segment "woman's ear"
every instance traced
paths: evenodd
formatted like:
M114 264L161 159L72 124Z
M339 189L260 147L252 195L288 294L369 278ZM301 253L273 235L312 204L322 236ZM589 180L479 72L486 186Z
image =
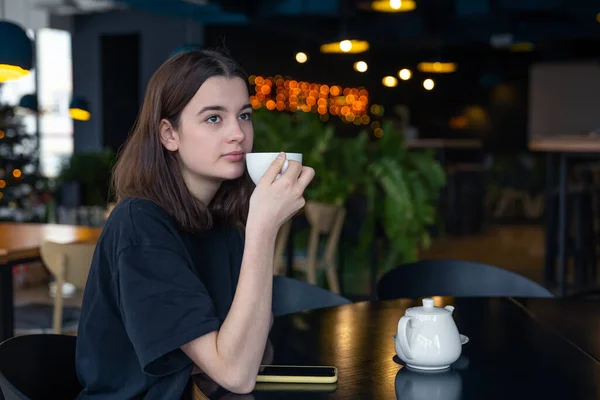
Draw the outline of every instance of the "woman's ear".
M160 138L162 144L167 150L172 151L177 151L179 147L179 137L178 133L169 121L165 119L162 119L159 126Z

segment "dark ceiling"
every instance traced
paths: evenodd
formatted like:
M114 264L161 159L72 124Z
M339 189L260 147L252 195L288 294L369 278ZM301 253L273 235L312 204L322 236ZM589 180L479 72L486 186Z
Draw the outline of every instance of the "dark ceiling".
M417 0L417 9L406 13L378 13L370 11L371 0L120 0L133 7L153 12L175 15L211 25L256 25L274 32L320 43L345 36L369 40L372 52L384 52L402 50L434 49L438 50L448 47L467 47L471 49L491 48L491 39L496 35L512 35L514 40L534 43L536 51L559 55L566 52L593 51L599 52L597 44L600 39L600 24L597 19L600 8L600 0Z
M376 13L369 10L371 0L120 0L134 8L194 20L205 25L204 45L211 47L224 45L249 72L269 76L283 74L311 82L368 87L372 101L383 105L407 104L411 110L411 122L420 129L422 136L449 137L456 134L463 138L464 132L448 132L448 119L454 115L459 115L466 105L481 105L487 109L494 134L488 133L487 139L496 148L521 149L526 147L529 65L537 61L600 59L600 0L415 0L418 8L408 13ZM319 54L319 45L343 38L366 39L372 45L366 54ZM458 72L434 77L416 70L416 63L429 58L440 58L459 63ZM400 67L414 70L413 78L392 89L384 87L381 82L383 76L396 74ZM533 43L533 52L511 52L505 47L494 46L494 40ZM500 83L509 84L510 102L495 100L493 89ZM365 59L369 65L368 71L362 74L352 70L352 62ZM294 58L296 50L306 52L310 58L307 64L297 64ZM435 78L436 89L430 92L423 89L423 78Z

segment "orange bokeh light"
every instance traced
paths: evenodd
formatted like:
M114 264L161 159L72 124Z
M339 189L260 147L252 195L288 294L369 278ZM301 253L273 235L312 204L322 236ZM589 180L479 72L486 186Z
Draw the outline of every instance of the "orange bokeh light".
M253 76L253 79L249 79L250 83L254 83L254 95L250 96L250 103L255 110L264 107L268 109L281 111L288 110L294 112L298 111L318 113L323 121L328 120L330 115L337 115L345 122L353 122L358 125L370 123L367 113L370 108L368 92L364 87L352 88L348 87L344 88L338 85L332 85L295 80L287 76L283 78L280 74L272 77Z
M274 110L276 106L276 105L275 101L271 100L268 100L265 105L269 110Z

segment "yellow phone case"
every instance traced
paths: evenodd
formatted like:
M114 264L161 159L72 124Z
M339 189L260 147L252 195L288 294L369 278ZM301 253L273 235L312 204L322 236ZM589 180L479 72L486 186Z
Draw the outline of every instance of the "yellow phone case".
M328 368L333 368L334 372L334 375L330 377L306 376L291 376L269 375L258 375L256 382L259 383L303 383L326 384L336 383L338 378L338 373L336 367L328 366L322 366ZM288 366L278 365L275 367L282 368L304 368L302 367L311 368L316 368L313 366ZM265 365L262 367L267 367L270 365Z
M275 391L280 392L284 391L303 392L312 392L331 393L336 391L337 387L337 383L269 383L264 382L260 383L256 383L254 390L257 391Z

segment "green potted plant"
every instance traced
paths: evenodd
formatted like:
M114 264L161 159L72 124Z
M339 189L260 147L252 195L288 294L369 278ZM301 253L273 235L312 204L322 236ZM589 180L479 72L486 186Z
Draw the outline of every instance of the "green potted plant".
M62 192L69 192L78 191L83 198L82 205L106 207L108 201L110 176L115 159L115 155L113 151L109 149L105 149L101 151L91 152L75 152L69 158L64 161L58 176L57 181L60 186L75 186L69 191Z
M380 225L384 231L388 246L383 264L383 270L386 271L401 263L417 261L419 249L429 247L430 243L428 227L435 223L440 192L446 182L444 170L431 151L406 149L403 133L394 127L392 122L385 122L382 127L383 137L368 144L366 172L361 175L363 192L368 202L368 219L363 231L363 243L367 243L374 239L376 224Z
M333 220L335 213L344 207L347 198L352 195L364 198L368 209L366 220L361 222L361 252L356 255L364 257L375 236L377 225L384 233L388 247L382 266L383 271L388 270L402 262L411 262L418 258L419 249L428 247L430 243L428 228L435 223L439 195L445 183L445 175L442 167L432 152L425 150L410 150L406 148L403 133L390 122L382 124L383 136L373 141L365 130L355 137L337 137L332 126L321 122L313 113L302 113L288 114L260 109L255 112L255 151L286 151L304 153L304 165L309 165L315 169L315 178L305 193L307 200L306 211L307 219L325 224Z

